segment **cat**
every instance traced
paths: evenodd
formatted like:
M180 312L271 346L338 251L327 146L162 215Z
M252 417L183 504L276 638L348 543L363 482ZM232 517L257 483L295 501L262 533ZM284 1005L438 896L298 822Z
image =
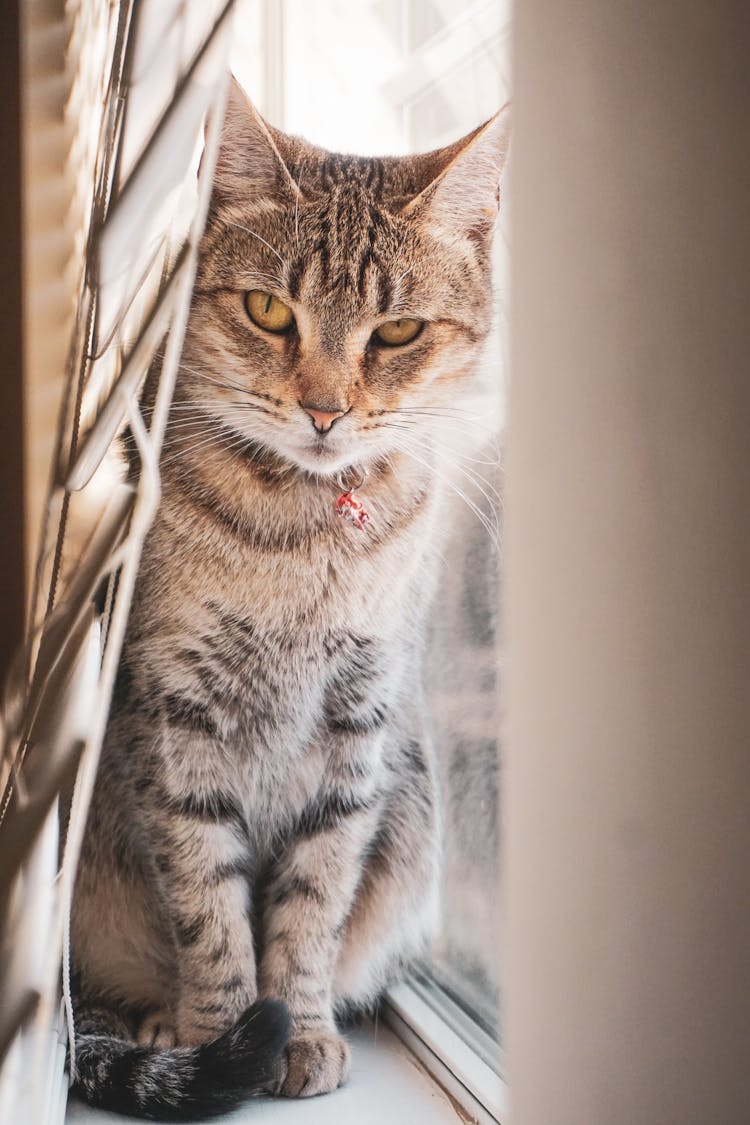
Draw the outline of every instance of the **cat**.
M472 380L492 320L491 246L508 143L507 110L447 148L415 157L369 158L331 154L267 125L232 82L179 373L164 442L161 505L144 547L77 878L71 920L77 1087L91 1104L149 1118L178 1120L221 1112L255 1092L307 1097L336 1089L348 1076L350 1052L336 1019L373 1006L384 987L424 952L437 917L440 834L434 768L422 692L422 652L436 576L441 522L435 419L449 417ZM156 379L148 378L142 406L148 415Z

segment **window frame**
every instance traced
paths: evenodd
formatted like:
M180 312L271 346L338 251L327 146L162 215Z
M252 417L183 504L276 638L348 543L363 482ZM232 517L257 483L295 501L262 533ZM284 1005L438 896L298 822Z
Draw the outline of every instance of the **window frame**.
M446 1019L424 995L424 986L420 987L419 976L414 974L385 991L381 1008L384 1020L437 1082L447 1091L477 1125L504 1125L508 1115L508 1088L500 1073L502 1052L486 1033L479 1032L496 1050L498 1063L496 1068L490 1065L470 1040L476 1037L478 1028L468 1026L472 1021L445 994L440 997L440 1005L453 1005L456 1022ZM458 1021L463 1018L466 1034L458 1031ZM436 991L441 986L434 984Z

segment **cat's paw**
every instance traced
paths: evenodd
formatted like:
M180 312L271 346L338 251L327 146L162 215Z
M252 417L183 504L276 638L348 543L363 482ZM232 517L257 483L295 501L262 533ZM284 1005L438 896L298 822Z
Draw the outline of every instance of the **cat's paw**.
M293 1035L286 1049L285 1069L277 1093L289 1097L307 1097L333 1091L347 1080L350 1066L350 1050L345 1040L334 1032L318 1031L305 1031Z
M177 1043L176 1031L172 1015L165 1009L159 1009L147 1014L140 1023L135 1037L137 1042L140 1046L149 1047L159 1050L167 1050L173 1048Z

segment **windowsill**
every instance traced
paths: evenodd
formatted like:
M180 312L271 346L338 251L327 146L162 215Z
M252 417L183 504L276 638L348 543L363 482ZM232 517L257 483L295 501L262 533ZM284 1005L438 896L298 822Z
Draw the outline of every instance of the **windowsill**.
M381 1125L386 1122L390 1125L463 1125L472 1118L460 1109L423 1067L414 1054L383 1022L346 1033L352 1048L352 1073L347 1085L334 1093L318 1098L293 1100L279 1099L254 1099L221 1120L233 1125L335 1125ZM122 1125L135 1119L92 1109L76 1099L70 1099L65 1120L70 1125L105 1125Z

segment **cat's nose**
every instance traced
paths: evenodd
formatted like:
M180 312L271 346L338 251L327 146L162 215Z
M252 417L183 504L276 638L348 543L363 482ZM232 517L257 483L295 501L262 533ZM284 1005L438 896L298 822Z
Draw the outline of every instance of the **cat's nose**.
M300 403L302 408L312 419L314 427L318 433L325 433L330 430L334 422L345 414L346 410L336 410L332 411L323 409L319 407Z

